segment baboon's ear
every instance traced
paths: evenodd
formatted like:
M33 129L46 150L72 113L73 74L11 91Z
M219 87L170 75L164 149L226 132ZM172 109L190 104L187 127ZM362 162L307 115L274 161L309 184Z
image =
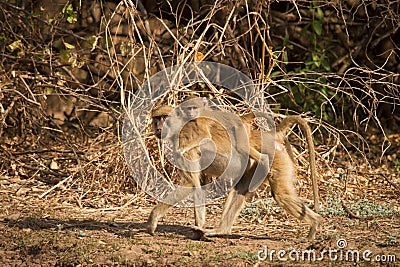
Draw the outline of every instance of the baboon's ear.
M207 98L206 97L202 97L202 101L204 105L205 110L207 108L208 108L209 103L208 102Z
M180 117L184 115L184 113L181 106L179 106L175 108L173 113L170 115L174 115L174 112L176 116Z

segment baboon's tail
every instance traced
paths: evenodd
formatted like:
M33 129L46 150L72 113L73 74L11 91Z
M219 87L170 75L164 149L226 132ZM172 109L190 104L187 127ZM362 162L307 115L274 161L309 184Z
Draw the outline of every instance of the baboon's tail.
M314 210L318 213L320 204L319 201L319 193L317 181L316 170L316 164L314 143L313 142L311 129L308 124L301 116L295 115L291 115L284 118L280 124L276 128L276 135L283 139L287 132L290 127L297 123L302 131L305 133L309 152L310 172L312 182L314 201ZM285 142L286 147L291 145L287 142ZM292 153L290 148L287 153Z

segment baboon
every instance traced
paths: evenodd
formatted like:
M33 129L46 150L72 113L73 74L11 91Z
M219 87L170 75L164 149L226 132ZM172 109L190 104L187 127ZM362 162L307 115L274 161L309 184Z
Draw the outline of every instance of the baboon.
M305 221L311 225L308 238L314 239L321 217L306 206L299 198L294 188L293 181L295 170L293 160L283 145L285 133L293 124L298 123L309 130L307 123L300 116L288 116L278 125L275 136L270 133L248 128L250 132L250 147L254 148L260 153L274 159L272 163L272 171L268 178L274 198L278 204L298 219ZM200 172L190 172L184 171L179 174L183 176L183 184L188 186L188 190L178 190L170 194L169 198L176 202L186 197L190 192L190 188L199 188L201 184L201 175L212 176L218 176L226 169L226 153L230 153L234 148L228 141L228 137L221 124L215 124L211 130L204 130L206 125L210 126L210 119L200 117L186 123L179 135L181 144L188 144L193 140L202 136L210 137L216 147L216 157L210 166ZM246 199L260 184L252 189L251 183L255 174L264 168L263 178L267 176L267 170L265 164L257 165L258 161L253 158L244 162L239 158L237 163L241 165L246 164L246 169L239 181L231 190L226 201L219 226L213 229L202 229L205 219L205 209L200 200L199 206L195 206L195 221L196 229L206 236L226 235L231 233L231 228L235 219L244 205ZM160 203L152 210L147 223L148 232L153 234L157 226L158 221L167 211L171 204ZM204 152L208 149L200 144L198 146L185 151L185 156L191 160L199 156L199 151ZM314 155L312 139L309 143L310 157ZM306 130L306 137L311 140L311 132ZM237 173L237 169L232 169L231 174ZM261 147L261 142L269 145ZM313 181L315 188L317 182ZM158 128L153 130L158 133ZM314 204L318 206L318 201Z
M181 152L177 153L176 161L182 169L179 173L181 177L181 187L177 189L153 209L148 221L148 229L150 233L154 233L158 219L162 217L170 206L185 198L192 191L194 191L195 209L195 225L199 227L203 226L205 219L205 209L202 191L199 190L205 177L219 177L223 174L227 179L238 180L241 176L248 164L248 151L242 143L249 142L246 131L240 128L241 121L236 123L237 127L233 130L230 125L228 129L223 125L207 117L198 117L193 115L197 119L190 120L185 124L183 119L184 115L179 112L187 112L180 109L175 109L167 119L161 110L167 111L171 109L162 106L152 112L153 120L152 125L160 127L163 121L164 123L163 129L160 134L160 128L155 128L154 131L160 137L172 141L175 151L181 149ZM269 165L269 159L274 155L272 146L269 150L270 155L262 155L257 151L253 149L256 153L253 157L258 161L262 161L265 166ZM244 139L241 144L231 144L230 140L234 140L239 137ZM211 136L210 130L200 126L213 124L213 132ZM199 142L205 138L211 138L213 142ZM239 154L235 146L240 146L243 152ZM179 130L184 123L185 125L180 133ZM229 134L230 130L234 136L230 138ZM271 140L266 144L273 144L273 140ZM192 146L194 140L199 140ZM225 144L222 146L218 145L214 146L214 144ZM233 117L230 123L234 124ZM190 109L187 105L183 107ZM264 174L260 180L265 178ZM191 149L186 149L189 145ZM192 110L193 113L198 111Z

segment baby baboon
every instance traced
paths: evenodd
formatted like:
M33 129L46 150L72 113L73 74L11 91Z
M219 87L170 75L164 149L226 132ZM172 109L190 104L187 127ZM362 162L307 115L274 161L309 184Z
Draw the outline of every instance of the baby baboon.
M255 149L263 155L274 159L272 163L272 172L268 179L270 183L273 196L277 203L298 219L305 221L311 225L308 239L314 239L321 217L306 206L299 198L294 188L293 181L295 174L295 168L291 157L283 146L285 132L296 122L303 126L308 126L302 118L297 116L289 116L282 121L275 136L270 133L247 128L250 133L250 147ZM227 166L227 156L235 147L230 144L228 137L221 124L214 124L212 129L204 130L204 125L211 125L210 119L200 117L186 123L179 135L179 144L188 144L196 139L207 137L212 139L216 152L216 157L209 167L199 172L190 172L184 171L180 173L185 183L189 188L184 190L177 190L167 197L176 202L186 197L191 192L190 188L199 188L201 184L201 175L212 176L219 176ZM206 236L210 236L230 234L233 223L245 203L245 198L261 184L251 185L254 175L260 175L259 172L264 170L263 177L267 176L268 165L258 165L257 157L243 162L240 158L236 159L241 166L246 165L246 169L239 181L230 192L224 207L220 225L214 229L202 229L205 219L204 205L195 206L195 223L199 231ZM171 204L159 203L152 211L149 217L147 226L150 233L154 233L159 219L166 213ZM206 151L207 147L201 144L185 150L185 158L194 159L199 157L199 150ZM309 148L309 154L314 156L312 140L307 143L312 144ZM238 169L229 170L233 176L238 173ZM311 137L311 132L306 132L308 141ZM184 149L186 145L179 145L178 148ZM260 146L266 142L268 146ZM314 188L317 182L313 181ZM154 129L156 133L159 129Z

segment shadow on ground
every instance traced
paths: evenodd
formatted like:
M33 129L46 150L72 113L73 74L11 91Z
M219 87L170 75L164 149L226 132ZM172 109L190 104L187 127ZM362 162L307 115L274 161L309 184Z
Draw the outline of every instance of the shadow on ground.
M16 227L20 229L42 230L45 229L60 231L65 230L105 230L118 236L128 238L133 238L136 234L141 233L147 234L145 223L131 222L104 222L88 219L90 220L79 220L75 219L69 220L64 220L49 218L44 218L26 217L24 218L15 220L6 218L0 223L7 227ZM243 238L257 240L272 240L279 241L280 239L276 237L249 235L241 235L235 234L213 237L212 239L203 237L198 231L189 226L174 225L168 224L159 224L155 235L176 234L192 240L212 241L215 238L234 239L238 240Z

